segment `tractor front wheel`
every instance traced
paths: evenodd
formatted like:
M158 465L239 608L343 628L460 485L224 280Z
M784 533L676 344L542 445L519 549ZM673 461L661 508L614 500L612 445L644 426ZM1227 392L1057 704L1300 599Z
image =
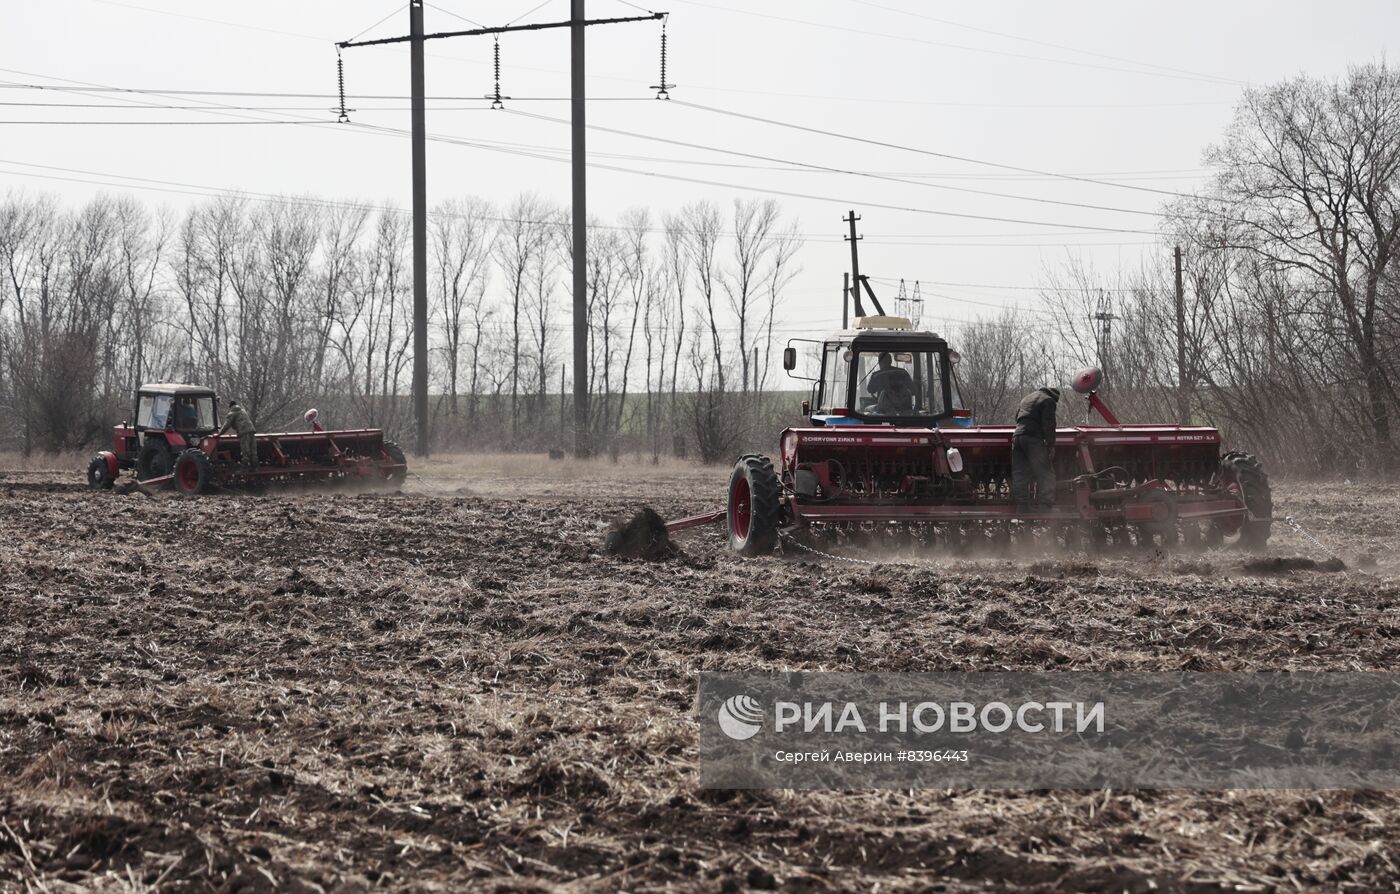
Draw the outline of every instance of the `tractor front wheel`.
M137 461L137 478L142 481L162 477L172 472L174 458L167 443L160 441L151 440L142 448Z
M100 453L91 460L87 470L87 479L89 488L93 490L110 490L113 486L116 477L112 474L106 455Z
M177 490L185 496L196 496L211 491L213 486L214 472L213 466L207 455L198 449L191 448L182 452L175 464L174 477Z
M771 552L777 544L781 513L779 481L771 461L767 457L756 455L745 455L738 460L730 477L727 511L730 549L742 556L752 557Z

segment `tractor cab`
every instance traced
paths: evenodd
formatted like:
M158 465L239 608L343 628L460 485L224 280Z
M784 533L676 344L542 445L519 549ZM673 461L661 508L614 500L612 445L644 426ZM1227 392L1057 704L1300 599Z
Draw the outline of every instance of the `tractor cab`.
M142 440L146 431L173 431L188 435L206 435L218 429L216 392L206 387L180 384L157 383L144 385L138 390L132 425Z
M182 384L154 383L141 386L137 391L132 417L113 428L113 448L109 455L110 475L107 480L114 479L121 469L135 468L141 480L160 477L171 472L177 453L218 430L216 391L207 387Z
M820 377L813 381L811 400L804 402L804 413L814 425L887 425L933 427L970 424L970 413L962 409L953 368L957 356L937 333L915 330L907 319L882 315L859 318L855 329L838 331L820 343ZM796 367L796 349L790 346L784 353L784 366L789 372Z

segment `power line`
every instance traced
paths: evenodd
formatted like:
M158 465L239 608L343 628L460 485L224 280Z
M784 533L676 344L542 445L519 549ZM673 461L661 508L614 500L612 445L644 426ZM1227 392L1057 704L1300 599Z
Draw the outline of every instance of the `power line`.
M793 191L731 183L590 162L589 167L642 176L790 198L818 201L848 206L853 205L864 207L960 219L988 221L1109 233L1125 233L1155 235L1155 231L1114 227L1102 227L957 212L875 202L868 199L857 200L847 197L836 197ZM437 136L429 138L439 142L475 145L452 137ZM403 133L397 129L360 124L356 126L373 128L381 131ZM529 156L558 162L563 159L524 153ZM493 151L500 151L492 147L478 146Z
M1036 179L1028 176L1004 177L922 172L890 172L829 168L824 166L772 159L776 164L748 164L621 153L594 152L597 156L627 160L763 171L839 173L888 179L897 178L1020 180ZM209 106L191 105L155 105L123 106L100 103L37 103L0 101L0 107L142 111L151 108L186 111L209 111ZM725 154L762 159L767 157L612 129L599 127L605 131ZM260 112L324 111L320 106L241 106L219 105L220 109ZM86 121L62 121L48 118L19 123L110 124L135 123L244 123L240 122L134 122L106 119L94 119ZM480 139L484 142L525 147L547 152L565 152L561 147ZM1040 201L1036 198L955 187L945 188L989 195ZM1102 210L1120 210L1146 214L1156 213L1077 203L1056 203ZM246 123L327 123L325 119L280 122L251 120ZM358 112L401 111L408 107L362 108ZM439 108L434 110L482 111L486 106ZM519 112L525 116L555 122L566 123L559 119ZM931 185L904 179L894 179L894 182L925 186ZM637 97L638 101L654 102L652 97Z
M1001 109L1006 108L1024 108L1041 110L1058 109L1091 109L1162 108L1213 105L1230 105L1229 101L1202 101L1143 103L1068 104L972 103L917 99L903 99L888 97L848 96L757 90L750 88L738 88L699 84L687 84L687 90L693 90L748 95L782 97L845 102L973 108ZM111 0L91 0L91 2L220 26L254 31L325 43L332 42L327 37L205 17ZM435 58L446 59L476 65L490 65L489 60L439 54L427 54ZM516 66L525 70L557 74L565 71L563 69L523 65ZM635 79L629 77L595 74L587 76L593 79L630 82ZM477 24L475 21L440 7L432 6L434 10ZM997 52L971 47L957 47L978 52ZM728 10L753 15L763 15L742 10ZM810 23L825 28L836 27L817 23ZM632 7L640 10L644 7L628 3ZM1208 78L1212 80L1230 82L1226 79ZM1172 71L1164 66L1152 66ZM1026 38L1014 37L1013 39L1030 40ZM1141 74L1152 74L1149 72L1135 72ZM899 37L895 35L882 35L889 37ZM1136 62L1146 66L1152 64ZM973 26L957 25L968 28Z
M400 215L408 214L405 209L371 203L302 197L216 187L204 187L118 174L112 174L0 159L0 164L33 167L112 179L138 181L138 183L114 183L86 178L0 170L0 175L78 183L135 190L187 195L205 198L249 198L269 203L296 206L354 209ZM1028 243L954 242L913 242L882 240L880 244L892 246L974 248L1086 248L1143 246L1160 244L1154 241L1063 243L1050 242ZM557 225L553 220L514 218L486 215L481 218L494 223L512 224ZM592 223L587 225L588 230L631 231L630 227L614 224ZM840 244L840 238L807 235L802 237L805 243L826 244ZM665 227L648 227L643 232L654 235L666 233ZM466 217L432 210L430 217ZM736 233L722 232L716 235L733 239Z
M668 105L697 109L713 113L795 130L871 145L1004 170L1074 181L1171 196L1181 198L1193 198L1187 194L1166 190L1024 167L995 162L862 137L740 112L701 105L682 100L674 100Z
M0 120L0 125L45 125L68 126L177 126L286 125L325 124L324 119L308 119L299 121L295 120L273 121L200 121L178 120L101 120Z
M1130 294L1139 293L1143 289L1125 288L1105 288L1096 286L1073 287L1017 285L939 281L935 280L919 279L923 283L951 287L1043 292L1092 292L1096 294L1100 292L1126 293ZM891 284L897 281L893 279L872 277L871 279L882 280Z
M697 0L678 0L687 5L836 31L846 35L856 34L944 48L1063 65L1182 80L1243 86L1243 82L1213 77L1150 71L1040 56L946 42L929 40L908 35L885 33L809 20L717 5Z
M306 34L208 18L184 13L152 8L114 0L90 0L96 3L140 11L148 13L175 17L217 25L293 37L321 42L330 42L326 38Z
M134 181L145 186L52 175L6 171L1 174L149 191L155 191L209 198L237 197L288 205L347 209L361 209L382 213L407 214L406 209L380 204L287 195L72 168L0 158L0 164L117 180ZM1074 242L1006 243L983 243L896 241L881 237L873 237L882 245L945 247L1089 247L1156 244L1151 242L1081 243ZM550 220L483 215L482 219L495 223L512 224L554 225L558 222ZM590 223L588 230L630 231L634 228L618 224ZM803 237L804 242L839 244L842 240L838 237L827 237L808 235ZM949 238L954 234L903 234L917 239L936 239ZM648 234L659 235L668 232L664 225L643 228ZM463 217L434 210L429 213L436 217L448 216ZM726 238L734 238L736 233L725 231L717 234ZM983 234L983 238L994 237L999 234ZM1004 234L1009 237L1020 234Z
M429 3L425 3L426 8L427 7L473 25L479 28L487 27L479 22L461 15L450 10Z
M1203 101L1148 103L1085 103L1063 104L1027 103L988 103L924 100L906 100L889 98L784 92L687 84L685 89L762 96L867 103L883 103L962 108L1055 110L1060 109L1118 109L1137 108L1152 109L1181 107L1232 105L1227 101ZM321 98L330 100L337 98L335 94L226 90L202 90L151 88L84 87L82 92L153 92L162 94L278 98ZM410 99L405 95L355 93L356 99ZM47 85L27 84L0 84L0 88L19 89L54 89ZM479 99L475 96L428 96L429 101L449 100L456 101ZM588 97L589 101L596 99L614 99L610 97ZM610 77L606 80L635 80ZM639 97L650 101L655 97ZM482 59L478 64L489 65ZM635 97L618 97L631 100ZM531 68L530 70L553 71Z
M672 145L756 160L779 163L820 172L857 176L889 182L978 195L1085 209L1163 217L1170 216L1161 212L1052 199L920 181L863 171L831 167L673 139L598 125L588 125L590 129ZM568 125L564 119L512 109L508 111L514 115Z
M589 162L590 167L637 175L688 183L794 198L837 203L845 205L853 204L853 200L846 198L836 198L793 191L750 186L656 172L639 170L620 166ZM865 201L854 203L874 208L947 217L958 219L981 220L1065 229L1087 230L1096 232L1131 233L1155 235L1154 231L1067 224L945 211ZM561 161L564 159L532 153L507 150L451 137L429 135L429 139L450 144L462 145L553 161ZM408 132L401 129L355 123L354 128L401 136L408 136ZM219 110L221 104L210 101L209 113L249 120L265 120ZM49 76L37 76L90 87L98 85ZM700 106L694 107L749 118L754 117ZM327 126L339 129L344 126L323 122L313 122L310 126ZM33 73L0 68L1 71L33 77ZM1026 173L1049 173L1027 169L1013 168ZM1116 184L1122 187L1143 190L1148 188ZM123 101L147 105L153 104L124 99ZM160 95L150 91L149 95ZM65 88L53 87L59 91ZM140 91L145 95L148 91Z
M865 0L851 0L861 5L901 14L954 27L1042 46L1128 64L1160 69L1164 71L1215 81L1234 83L1244 86L1246 82L1243 82L1195 71L1156 64L1128 58L1116 56L994 30L983 28Z

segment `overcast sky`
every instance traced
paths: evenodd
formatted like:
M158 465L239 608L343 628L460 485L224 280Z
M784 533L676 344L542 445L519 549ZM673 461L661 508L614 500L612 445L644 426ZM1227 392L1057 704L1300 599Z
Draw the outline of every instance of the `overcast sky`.
M1190 191L1203 179L1202 152L1225 129L1241 90L1305 73L1334 79L1353 64L1383 60L1400 39L1400 1L1309 2L1000 2L667 0L672 103L650 100L658 75L659 25L649 22L588 29L589 123L673 142L594 130L589 133L590 161L611 167L590 169L589 212L606 220L637 204L660 214L701 198L721 203L780 190L778 198L809 239L781 319L788 335L838 323L840 279L849 262L841 218L851 206L863 215L862 271L873 277L921 281L933 327L1035 300L1028 288L1070 253L1084 253L1101 271L1139 264L1159 224L1154 212L1166 196L1124 186ZM407 130L408 50L400 45L346 50L346 76L354 125L334 125L335 39L406 34L408 14L403 0L244 0L238 4L163 0L6 0L0 18L0 187L55 192L76 203L100 191L126 191L180 209L214 189L409 203L409 140L360 125ZM504 204L525 189L565 203L569 200L568 35L560 30L510 34L501 39L503 111L490 111L492 39L468 36L428 44L429 133L455 140L428 144L429 201L471 194ZM568 0L436 0L426 12L428 31L567 19ZM928 153L1113 181L1117 187L1023 174ZM589 17L634 16L644 4L588 0ZM24 89L33 84L135 88L148 94ZM770 123L838 132L906 148L884 148ZM1037 202L1030 198L1112 207L1100 210ZM998 192L1015 197L977 195L940 187Z

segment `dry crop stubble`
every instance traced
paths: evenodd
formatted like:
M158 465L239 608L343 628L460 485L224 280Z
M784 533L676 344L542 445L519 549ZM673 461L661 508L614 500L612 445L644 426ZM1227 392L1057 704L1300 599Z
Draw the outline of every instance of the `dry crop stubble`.
M9 469L0 483L0 779L0 885L180 890L463 889L533 890L790 889L972 890L986 880L1010 889L1221 890L1234 886L1372 888L1394 885L1400 800L1393 793L965 792L707 792L696 788L695 672L780 668L912 671L1019 669L1394 669L1400 656L1394 489L1282 484L1279 504L1330 545L1380 557L1377 568L1329 574L1298 567L1255 573L1227 551L1147 562L1077 556L870 567L778 557L743 561L727 555L718 529L679 535L680 554L658 563L609 557L599 547L608 520L650 503L666 518L720 505L725 471L647 465L456 457L423 467L403 495L314 493L191 500L86 492L74 470ZM1277 525L1276 554L1317 556Z

